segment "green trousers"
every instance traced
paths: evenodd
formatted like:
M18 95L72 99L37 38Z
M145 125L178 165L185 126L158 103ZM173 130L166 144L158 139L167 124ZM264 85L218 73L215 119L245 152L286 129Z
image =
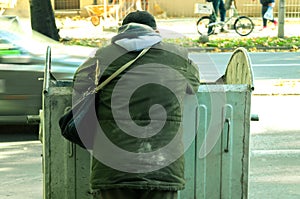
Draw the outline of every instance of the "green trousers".
M102 190L98 192L98 193L94 195L93 199L177 199L178 197L177 191L170 191L154 190L134 189L127 189L123 188L125 189L112 189Z

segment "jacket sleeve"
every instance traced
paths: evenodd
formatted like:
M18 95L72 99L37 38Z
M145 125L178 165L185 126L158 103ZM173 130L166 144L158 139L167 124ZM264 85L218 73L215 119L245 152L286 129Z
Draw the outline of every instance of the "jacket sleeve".
M199 69L198 67L192 60L188 59L187 71L187 75L189 82L188 87L187 85L186 93L189 94L193 94L197 92L200 84L200 80Z
M76 99L80 98L84 92L85 93L88 89L95 87L95 78L96 72L97 58L89 58L81 65L79 67L76 71L74 75L73 82L73 96ZM75 97L74 95L75 93Z

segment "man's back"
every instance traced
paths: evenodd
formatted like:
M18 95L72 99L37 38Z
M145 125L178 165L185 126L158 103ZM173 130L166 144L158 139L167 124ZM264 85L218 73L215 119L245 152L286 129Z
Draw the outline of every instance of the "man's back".
M91 58L78 69L75 79L80 88L76 91L83 91L87 84L94 81L97 59L100 67L100 83L126 63L136 57L143 48L151 47L149 51L137 60L127 69L115 78L97 94L96 103L96 110L99 122L99 129L94 144L91 181L91 186L94 191L112 190L118 188L155 190L176 191L184 188L184 165L182 135L182 124L183 102L184 95L193 93L197 90L199 83L199 74L198 69L188 58L188 54L186 50L177 46L161 42L159 34L144 25L130 23L121 27L123 31L112 39L112 44L97 51L95 57ZM91 77L89 81L86 76Z

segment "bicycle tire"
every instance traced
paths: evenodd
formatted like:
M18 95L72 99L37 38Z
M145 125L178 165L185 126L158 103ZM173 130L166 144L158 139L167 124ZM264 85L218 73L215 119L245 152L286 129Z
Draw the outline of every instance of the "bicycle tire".
M211 26L211 30L209 32L209 29L208 25L210 24L211 18L208 16L204 16L200 18L199 19L196 24L197 30L200 35L210 35L214 33L215 26Z
M249 17L245 16L241 16L237 18L234 23L234 30L237 31L235 32L241 36L246 36L250 34L253 30L254 28L254 24L253 22Z

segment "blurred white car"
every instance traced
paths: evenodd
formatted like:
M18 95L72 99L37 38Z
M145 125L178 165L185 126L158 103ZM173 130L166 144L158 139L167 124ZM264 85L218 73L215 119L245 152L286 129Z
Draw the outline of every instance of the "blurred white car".
M41 79L44 75L45 62L47 47L51 46L51 71L55 78L61 80L72 79L74 73L79 66L84 61L95 52L94 48L75 46L67 46L36 33L29 34L22 31L15 25L8 25L7 21L4 20L0 21L0 124L26 124L28 115L38 115L41 108L42 98L42 88L43 82Z

